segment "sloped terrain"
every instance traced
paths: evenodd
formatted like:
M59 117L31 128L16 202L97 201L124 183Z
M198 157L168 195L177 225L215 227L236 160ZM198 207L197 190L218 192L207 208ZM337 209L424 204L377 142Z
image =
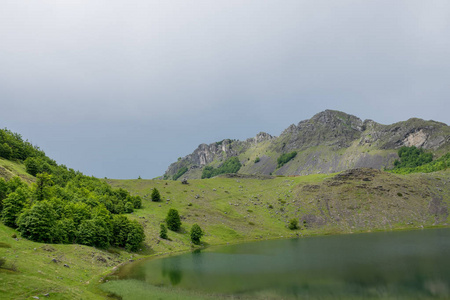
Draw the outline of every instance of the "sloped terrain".
M164 175L164 179L171 179L181 168L187 171L177 178L199 179L205 166L219 166L228 158L237 156L243 165L238 172L242 174L305 175L319 173L332 173L354 168L368 167L377 169L390 168L397 157L397 149L403 146L414 146L432 151L438 156L446 153L450 146L450 127L443 123L432 121L427 121L415 118L389 125L383 125L370 120L363 121L356 117L339 111L327 110L317 114L310 119L302 121L296 125L291 125L277 137L272 136L266 133L260 133L255 137L245 141L231 140L225 140L208 145L202 144L192 153L171 164ZM277 164L277 159L281 154L297 151L296 157L280 168Z

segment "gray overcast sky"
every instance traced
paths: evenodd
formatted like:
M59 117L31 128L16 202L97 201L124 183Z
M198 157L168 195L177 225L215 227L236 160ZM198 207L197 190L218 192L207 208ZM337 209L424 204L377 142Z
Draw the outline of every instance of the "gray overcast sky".
M55 1L47 0L1 0L0 5L0 126L21 133L23 137L38 145L57 161L89 175L113 178L151 178L162 175L171 162L190 153L201 143L209 143L227 138L245 139L263 131L276 135L292 123L297 123L325 109L335 109L386 124L417 117L450 123L450 1L391 1L320 1L268 1L216 0L212 1L76 0Z

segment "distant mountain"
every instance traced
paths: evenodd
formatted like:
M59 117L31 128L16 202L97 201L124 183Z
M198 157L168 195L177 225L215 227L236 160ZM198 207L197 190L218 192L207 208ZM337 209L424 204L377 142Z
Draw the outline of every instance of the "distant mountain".
M389 125L383 125L371 120L362 120L355 116L338 111L326 110L315 115L311 119L302 121L296 125L292 124L277 137L263 132L244 141L227 139L211 144L202 144L190 154L171 164L163 176L167 178L186 178L190 179L201 178L202 170L205 166L220 167L226 159L237 156L242 165L238 173L245 174L270 175L304 175L318 173L331 173L359 167L368 167L377 169L390 168L397 157L397 149L402 146L414 146L433 151L438 157L450 149L450 127L443 123L415 118ZM283 165L278 164L277 159L283 154L298 152L294 158Z

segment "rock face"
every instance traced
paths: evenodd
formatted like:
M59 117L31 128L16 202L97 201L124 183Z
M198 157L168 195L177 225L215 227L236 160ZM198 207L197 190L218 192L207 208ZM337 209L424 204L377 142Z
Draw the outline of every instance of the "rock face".
M200 178L202 168L207 165L218 166L229 157L238 156L243 166L239 172L243 174L276 175L303 175L315 173L331 173L353 168L366 167L378 169L391 166L397 157L397 149L402 146L414 146L435 151L450 148L450 127L443 123L432 121L426 121L415 118L389 125L383 125L371 120L363 121L357 117L338 111L326 110L315 115L310 119L291 125L281 133L279 137L274 137L267 133L261 132L254 137L243 141L226 139L222 141L210 144L202 144L191 154L170 165L164 176L168 179L182 167L188 167L188 172L182 177L191 179ZM280 155L293 151L297 151L297 157L280 168L277 167L277 159Z

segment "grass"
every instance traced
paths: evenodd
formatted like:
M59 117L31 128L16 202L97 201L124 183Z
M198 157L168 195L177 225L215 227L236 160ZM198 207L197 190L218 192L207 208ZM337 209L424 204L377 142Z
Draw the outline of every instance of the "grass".
M292 177L276 177L272 179L236 178L219 177L203 180L190 180L187 186L178 181L148 180L105 180L114 187L121 187L143 197L143 208L127 216L143 224L146 237L145 243L138 253L131 254L119 249L112 249L108 252L85 246L75 245L46 245L25 240L14 230L0 224L0 259L5 259L6 263L0 271L0 294L7 299L25 299L50 293L52 299L103 299L109 295L100 289L99 282L117 266L128 261L156 255L160 256L193 249L189 235L190 227L196 222L206 233L202 240L203 246L271 239L359 232L405 229L439 226L448 226L449 218L444 212L450 198L450 171L422 174L400 175L371 170L342 179L333 178L336 174L320 174ZM161 287L135 287L128 292L139 295L139 289L151 289L155 299L159 297L166 299L195 299L213 297ZM182 218L182 226L179 232L168 231L169 241L159 238L160 225L164 220L170 208L177 208ZM162 202L152 202L150 198L151 192L155 187L160 191ZM299 220L300 230L290 230L287 225L293 217ZM430 202L437 208L430 212ZM11 237L15 233L18 239Z

